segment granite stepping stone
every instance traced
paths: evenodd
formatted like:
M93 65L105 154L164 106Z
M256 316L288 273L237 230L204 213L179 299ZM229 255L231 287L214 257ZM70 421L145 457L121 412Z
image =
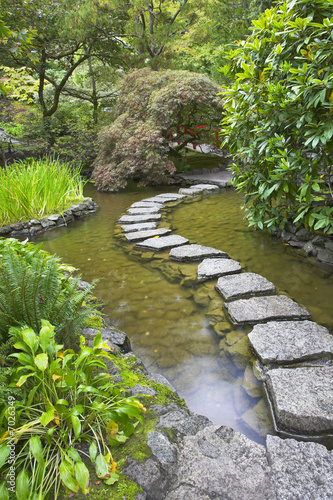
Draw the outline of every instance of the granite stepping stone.
M333 358L333 337L326 328L311 321L289 321L279 322L273 321L265 324L256 325L248 336L251 344L255 352L263 364L272 363L284 364L309 360L324 359L328 360Z
M316 367L284 368L270 370L266 376L266 381L273 404L275 416L278 427L283 428L305 434L317 434L333 431L333 366L318 366Z
M121 227L123 231L127 232L131 232L147 230L151 230L156 228L156 222L147 222L145 223L134 224L122 225Z
M136 202L132 204L130 208L142 208L155 207L160 209L164 208L164 204L162 203L146 201L143 200L143 201Z
M207 184L201 183L203 184L196 184L190 187L193 189L199 190L202 191L219 191L219 186L212 184Z
M302 307L294 301L288 297L283 295L277 295L279 296L256 297L248 299L240 299L229 303L223 304L229 314L233 323L239 325L262 323L271 320L298 320L309 319L311 315L306 308Z
M133 215L146 214L158 213L160 209L160 208L152 206L148 207L133 207L135 208L130 207L127 211L129 213Z
M207 247L200 245L195 244L191 244L186 246L186 247L174 249L170 251L169 258L173 260L182 261L196 261L200 260L204 258L213 257L224 258L228 258L228 255L224 252L220 250L211 247Z
M178 193L163 193L155 196L155 200L157 199L162 200L167 199L171 201L176 200L180 200L185 198L185 196Z
M142 214L140 215L126 215L122 216L119 220L120 223L129 223L127 224L136 223L140 223L152 221L156 221L161 219L161 214Z
M157 237L144 240L143 242L137 243L136 247L153 250L160 251L187 244L189 240L181 236L177 235L171 235L169 236Z
M227 300L233 300L243 298L247 296L252 296L265 295L274 293L276 289L273 283L269 282L267 279L260 275L255 273L243 273L236 276L227 276L220 278L217 283L216 288L223 296Z
M162 236L171 232L171 229L161 228L157 229L142 231L131 232L127 234L125 234L125 236L128 242L134 242L147 239L152 237L161 236Z
M165 203L165 200L163 200L160 198L156 199L156 196L153 197L141 200L138 202L136 203L142 203L157 204L161 204Z
M241 265L236 261L231 259L225 258L224 259L218 258L211 258L209 259L205 259L199 264L197 274L199 281L207 280L228 274L239 273L241 270Z
M198 195L202 193L202 190L197 190L193 188L181 188L180 190L179 188L179 193L182 194L189 196L194 196Z

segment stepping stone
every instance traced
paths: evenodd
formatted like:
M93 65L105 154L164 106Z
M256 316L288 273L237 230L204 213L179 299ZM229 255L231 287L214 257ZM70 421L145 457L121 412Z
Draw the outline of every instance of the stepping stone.
M266 443L268 461L270 465L272 477L278 499L283 500L327 500L332 498L333 472L333 452L327 450L327 448L321 444L313 442L301 442L294 439L282 439L277 436L268 435Z
M120 223L126 223L130 224L147 222L152 221L156 221L161 219L161 214L143 214L139 215L126 215L122 216L119 220Z
M168 249L182 245L185 245L189 240L178 235L171 235L169 236L160 237L154 238L150 238L140 243L137 243L136 247L160 251Z
M125 236L128 242L134 242L147 239L153 237L158 236L162 236L171 232L171 229L161 228L160 229L156 229L143 231L139 231L131 232L127 234L125 234Z
M243 273L236 276L227 276L223 277L218 280L216 288L223 296L227 300L233 300L249 296L265 295L274 293L276 289L273 283L269 282L267 279L260 275L255 273Z
M202 192L201 190L197 190L193 188L181 188L180 190L179 188L179 193L182 194L189 196L195 196L201 194Z
M278 427L283 428L305 434L317 434L333 431L333 366L321 366L319 367L283 368L270 370L266 376L266 381L271 399L272 399L276 420Z
M160 198L156 199L156 196L153 197L141 200L142 201L136 203L142 203L157 204L161 204L166 202Z
M184 197L186 196L176 193L163 193L156 196L155 195L155 199L164 200L164 199L173 200L178 200L186 198Z
M324 359L333 359L333 337L326 328L310 321L291 321L279 322L273 321L265 324L256 325L248 336L251 344L258 357L263 364L272 363L276 363L280 364L287 363L299 362L307 360Z
M133 215L146 214L150 214L159 212L160 208L151 206L149 207L143 208L145 207L138 207L130 208L126 211L129 213Z
M199 282L200 281L206 280L229 274L239 273L241 270L241 265L236 261L231 259L225 258L224 259L218 258L211 258L203 260L199 265L197 274Z
M121 227L123 231L128 232L140 231L147 230L151 230L156 228L156 222L147 222L145 223L134 224L122 225Z
M219 191L219 186L212 184L196 184L190 187L193 189L199 190L202 191Z
M224 252L211 247L207 247L200 245L192 244L185 247L171 250L169 256L170 259L180 261L195 261L210 257L228 258L228 255Z
M240 299L233 302L227 303L224 306L228 312L233 323L238 325L262 323L271 320L298 320L309 319L311 315L306 308L302 307L294 301L288 297L283 295L278 296L258 297L247 299Z
M144 200L142 201L133 203L130 208L142 208L155 207L160 209L164 208L164 204L155 202L144 201Z

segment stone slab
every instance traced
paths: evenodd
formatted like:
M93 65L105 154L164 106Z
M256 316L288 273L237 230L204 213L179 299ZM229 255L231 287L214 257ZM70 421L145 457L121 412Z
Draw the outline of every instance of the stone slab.
M230 183L232 179L232 173L227 170L217 172L204 172L201 174L176 174L187 182L191 184L198 184L202 183L213 184L219 186L220 188L227 187Z
M267 279L260 275L255 273L242 273L235 276L227 276L223 277L218 280L216 288L223 296L227 300L233 300L251 296L265 295L274 293L276 289L274 284L268 281Z
M180 190L179 188L179 193L188 196L196 196L202 193L202 191L201 190L197 190L193 188L181 188Z
M197 190L204 191L219 191L219 185L200 183L192 186L192 188Z
M240 325L262 323L271 320L298 320L309 319L311 315L306 308L302 307L294 301L288 297L283 295L275 295L277 296L255 297L248 299L240 299L233 302L227 303L224 306L229 314L231 319L234 324Z
M165 200L163 200L160 198L156 199L156 196L141 200L137 203L147 203L151 204L155 203L157 204L161 204L165 203Z
M266 376L266 381L270 397L273 403L275 417L278 427L305 434L319 434L333 431L333 366L318 366L316 367L282 368L270 370Z
M228 274L239 273L241 270L241 265L236 261L231 259L225 258L210 258L208 259L204 259L198 266L197 276L199 281L211 279Z
M157 221L161 219L161 214L143 214L139 215L126 215L122 216L119 220L120 223L126 223L130 224L147 222L152 221Z
M171 250L169 257L170 259L180 261L197 261L205 258L212 257L224 258L228 258L228 255L224 252L220 250L211 247L207 247L200 245L192 244L185 247Z
M272 478L278 499L285 500L331 500L333 497L333 452L327 450L325 446L312 442L300 442L293 439L282 439L277 436L268 435L266 444L268 461L271 467Z
M260 360L264 364L273 363L282 364L320 359L333 359L333 337L326 328L310 321L289 321L279 322L273 321L264 324L256 325L248 336L252 347Z
M158 213L160 209L160 208L152 206L148 206L150 207L135 207L133 208L131 207L126 211L132 215L149 214Z
M138 231L151 230L156 228L156 222L145 222L147 223L130 224L126 225L122 225L121 227L124 232L133 232Z
M149 230L143 231L138 231L132 232L125 234L125 236L128 242L135 242L158 236L162 236L171 232L171 230L169 229L164 228L160 228L158 229Z
M185 198L185 196L178 193L163 193L155 196L155 200L158 199L162 201L162 203L164 199L170 200L180 200Z
M143 201L136 202L132 204L130 208L142 208L155 207L160 209L164 208L164 204L162 203L146 201L142 200Z
M136 247L158 251L160 251L187 244L189 240L181 236L177 235L171 235L169 236L157 237L147 239L139 243L137 243Z

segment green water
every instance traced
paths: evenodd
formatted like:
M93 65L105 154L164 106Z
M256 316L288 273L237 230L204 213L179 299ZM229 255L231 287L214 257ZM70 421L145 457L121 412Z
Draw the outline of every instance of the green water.
M134 247L115 237L114 232L117 220L132 203L164 191L147 189L135 190L114 194L99 193L91 186L87 186L85 195L93 197L100 207L97 212L64 228L55 229L37 237L36 241L44 241L43 248L62 257L67 262L80 269L84 280L102 279L96 288L96 295L101 297L105 303L105 312L115 326L126 332L131 340L133 350L153 373L162 373L171 382L193 411L207 416L216 423L228 425L262 443L266 434L275 432L262 388L253 371L253 359L246 340L245 329L234 329L222 312L222 300L215 290L213 282L196 286L181 286L178 280L169 281L167 252L153 256L149 253L132 251ZM224 250L233 258L240 261L244 270L258 272L274 282L281 292L286 293L310 310L314 320L333 329L333 277L332 270L308 261L293 250L262 234L251 231L246 226L240 206L240 198L233 190L225 193L203 197L200 202L186 202L167 212L160 227L169 222L175 233L189 238L190 242L212 246ZM188 276L196 270L195 264L173 264L171 271L182 269Z

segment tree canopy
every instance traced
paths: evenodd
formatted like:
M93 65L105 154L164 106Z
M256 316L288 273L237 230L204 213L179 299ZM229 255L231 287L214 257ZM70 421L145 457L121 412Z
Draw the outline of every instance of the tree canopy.
M287 0L266 12L257 21L253 21L253 33L247 40L239 42L229 54L225 72L228 76L235 79L232 85L224 88L226 115L223 122L223 131L226 143L235 156L234 171L234 184L246 194L245 202L250 225L271 230L284 227L290 218L296 224L304 223L315 230L320 229L333 234L333 121L333 54L332 50L333 30L332 2L327 0Z

